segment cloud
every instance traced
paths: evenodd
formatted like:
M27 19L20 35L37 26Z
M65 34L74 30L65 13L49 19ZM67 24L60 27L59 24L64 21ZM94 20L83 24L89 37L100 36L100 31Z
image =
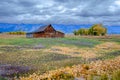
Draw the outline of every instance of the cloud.
M120 20L120 0L84 0L1 0L0 3L0 22L15 23L41 23L46 24L50 23L55 24L92 24L96 23L113 24L120 24L119 20Z

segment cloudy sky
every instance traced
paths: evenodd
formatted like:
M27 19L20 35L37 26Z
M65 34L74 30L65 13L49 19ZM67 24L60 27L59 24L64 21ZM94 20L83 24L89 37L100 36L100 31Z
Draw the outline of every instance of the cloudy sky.
M50 23L55 24L92 24L97 23L110 24L120 24L120 0L0 0L0 22L5 23L41 23L46 24Z

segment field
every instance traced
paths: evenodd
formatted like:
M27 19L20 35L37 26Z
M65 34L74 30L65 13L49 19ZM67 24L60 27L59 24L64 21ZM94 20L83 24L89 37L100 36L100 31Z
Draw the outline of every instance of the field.
M2 66L2 68L7 67L9 74L4 73L4 74L0 73L1 74L3 75L1 76L8 79L25 80L74 80L74 79L78 80L83 79L94 80L91 78L95 77L98 80L107 80L107 78L113 79L109 76L112 76L116 78L116 75L120 74L120 35L114 36L95 37L91 36L67 36L64 38L25 38L24 36L2 35L1 33L0 38L0 66ZM116 80L118 79L114 79L112 80ZM104 78L106 79L101 79Z

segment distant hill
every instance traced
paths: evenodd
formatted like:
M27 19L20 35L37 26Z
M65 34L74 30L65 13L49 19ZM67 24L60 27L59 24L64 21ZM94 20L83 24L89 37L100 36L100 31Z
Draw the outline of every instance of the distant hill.
M0 32L7 32L16 31L20 31L31 32L39 28L39 27L45 25L43 24L16 24L4 23L0 23ZM68 33L73 33L74 30L77 30L81 28L88 28L92 26L92 24L88 24L74 25L75 24L71 25L57 24L52 24L56 30L63 31L61 32ZM118 26L112 25L114 26L105 26L108 30L108 34L120 34L120 26L116 25Z

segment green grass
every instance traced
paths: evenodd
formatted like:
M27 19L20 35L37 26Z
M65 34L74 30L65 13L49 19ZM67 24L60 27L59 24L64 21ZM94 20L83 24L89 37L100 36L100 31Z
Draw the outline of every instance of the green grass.
M43 46L50 47L55 45L64 46L70 46L85 47L94 47L92 46L102 43L100 41L91 39L79 38L13 38L11 39L0 39L0 45L17 45L21 46L32 45L42 44Z
M116 50L116 51L109 52L105 53L107 52L102 53L98 53L98 54L102 54L102 56L98 57L97 57L94 59L92 60L103 60L108 59L112 59L118 56L120 56L120 50Z
M120 37L118 35L118 37L106 38L95 39L97 40L105 42L116 42L120 44Z
M80 57L73 57L66 55L56 53L52 53L42 52L42 50L38 51L27 51L29 52L21 50L20 50L14 47L13 48L7 47L1 48L0 46L0 51L2 51L0 58L0 64L8 64L21 65L30 66L36 69L39 69L40 73L42 73L49 70L57 69L61 67L71 66L74 65L78 64L83 63L83 59ZM0 39L0 45L7 45L24 46L32 46L39 45L39 44L43 46L45 46L45 48L49 48L53 46L64 46L68 47L72 46L72 47L74 46L83 48L81 47L94 47L96 45L101 43L100 41L91 39L79 38L72 37L68 38L70 37L66 37L64 38L11 38L3 39L5 38Z
M8 80L4 78L0 76L0 80Z

